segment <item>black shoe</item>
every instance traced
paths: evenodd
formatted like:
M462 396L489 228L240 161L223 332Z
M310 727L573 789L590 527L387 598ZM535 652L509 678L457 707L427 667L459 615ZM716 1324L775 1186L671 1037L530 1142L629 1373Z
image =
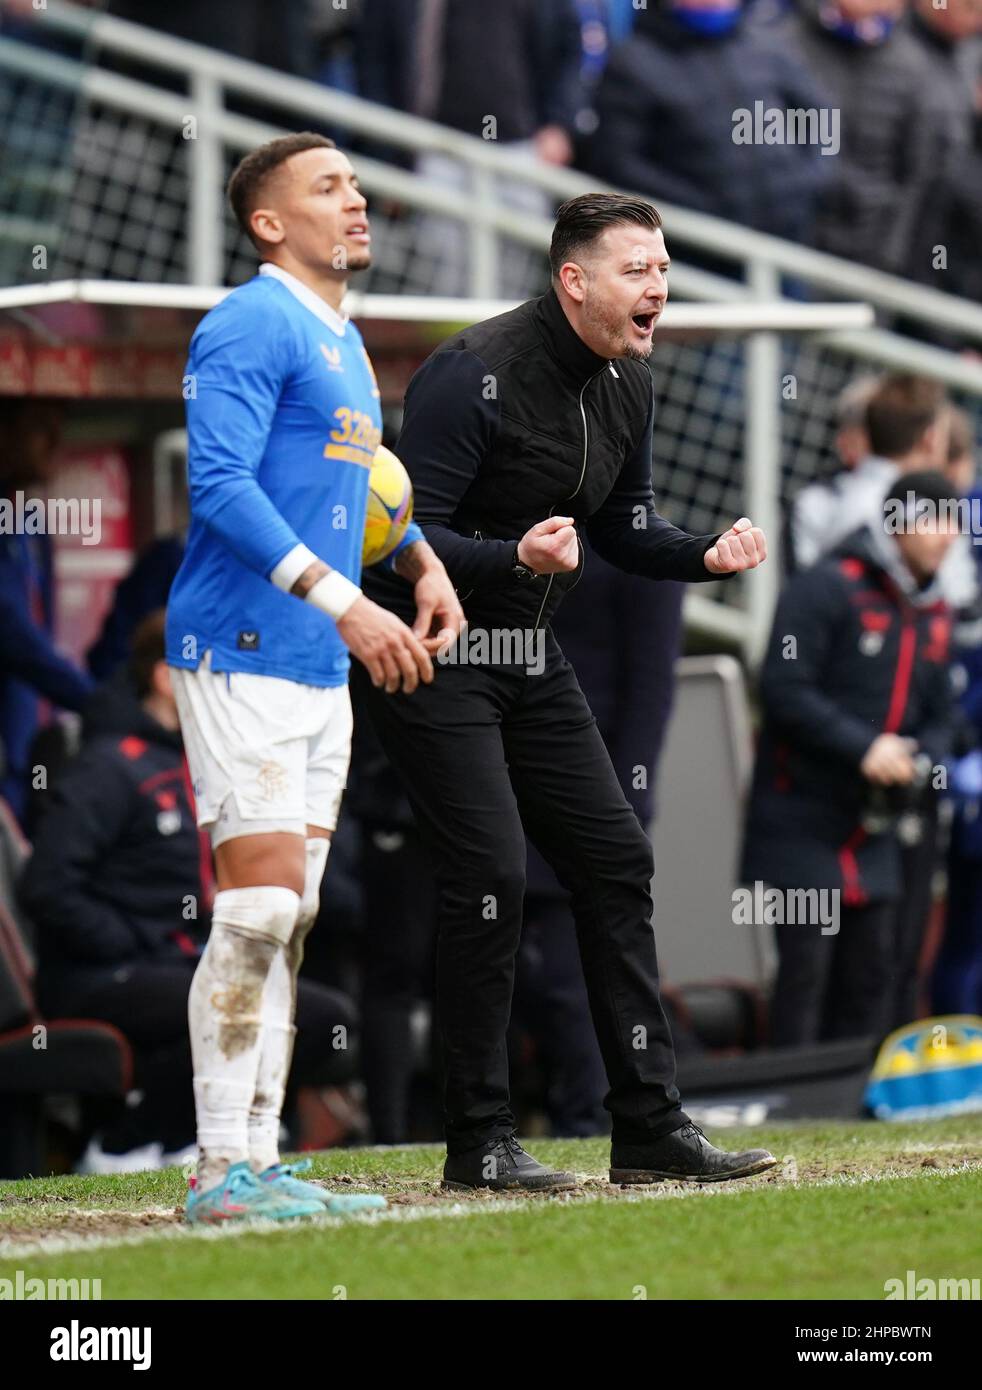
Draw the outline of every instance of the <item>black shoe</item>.
M467 1190L481 1188L496 1190L523 1190L544 1191L574 1187L577 1182L571 1173L554 1170L540 1163L527 1153L514 1135L497 1137L476 1148L457 1155L448 1155L445 1164L442 1188L450 1190Z
M642 1144L619 1144L615 1141L612 1145L610 1183L632 1185L669 1180L699 1182L715 1182L751 1176L775 1167L780 1161L766 1150L756 1149L732 1154L715 1147L708 1141L699 1127L690 1122L673 1132Z

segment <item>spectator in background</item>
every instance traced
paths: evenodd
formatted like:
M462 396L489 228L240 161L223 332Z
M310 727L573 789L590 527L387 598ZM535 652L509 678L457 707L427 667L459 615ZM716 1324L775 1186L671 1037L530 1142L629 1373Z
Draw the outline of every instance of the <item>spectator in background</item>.
M604 8L606 12L608 29L611 43L616 44L628 38L633 29L637 15L643 7L635 3L635 0L603 0Z
M129 572L116 587L111 608L106 614L100 634L86 654L87 667L98 681L108 680L128 661L135 632L144 619L156 610L166 607L171 586L182 561L186 545L189 520L189 500L186 482L186 449L180 484L176 487L168 509L170 535L158 535L144 546L136 556Z
M355 57L356 41L364 0L345 0L344 5L339 5L336 0L308 0L309 12L309 35L315 56L312 63L314 77L324 85L347 92L357 93L357 74Z
M570 137L581 93L579 81L580 31L573 0L499 0L494 6L476 5L467 0L363 0L359 62L361 96L424 117L477 137L496 139L504 144L530 144L536 156L550 163L567 164L571 155ZM496 118L496 135L487 134L487 116Z
M93 688L91 680L58 652L54 646L53 551L50 534L22 534L5 526L0 529L0 744L6 751L6 766L0 777L0 793L21 821L27 806L33 741L48 716L46 700L63 709L80 710ZM54 472L60 422L49 406L26 400L5 411L0 449L0 494L14 505L19 491L26 501L35 497L46 501Z
M593 135L597 125L597 115L594 104L597 88L612 48L630 36L637 12L632 0L575 0L581 31L581 73L585 102L577 117L577 131L581 137Z
M585 544L583 573L553 622L553 630L593 712L621 786L646 834L654 818L657 765L671 712L675 687L674 668L681 644L683 584L672 581L652 583L614 568ZM514 1012L535 1040L546 1081L546 1107L553 1135L580 1138L610 1132L610 1116L602 1107L608 1084L590 1013L569 898L549 866L530 842L528 850L524 929L518 964ZM681 1037L673 1025L673 1034L678 1052Z
M845 467L827 483L810 485L794 503L792 531L795 568L804 568L831 552L857 527L879 524L884 490L901 474L943 467L947 457L950 416L945 390L939 382L909 374L891 374L883 378L869 395L865 415L865 431L868 441L868 453L851 467Z
M948 899L944 937L936 963L933 982L933 1006L935 1013L982 1014L982 619L978 614L956 625L956 684L960 697L960 708L967 727L961 757L951 770L950 783L954 812L947 865ZM964 444L962 456L951 464L959 487L970 503L972 554L982 579L982 488L975 482L971 435L966 418L959 413L952 432L953 441Z
M97 680L109 680L128 659L134 634L140 623L153 611L166 606L170 588L180 566L185 548L185 535L157 538L141 551L129 573L116 587L112 606L106 615L99 637L88 651L86 659L90 671Z
M945 130L930 89L930 72L922 52L906 29L898 25L906 0L801 0L777 24L762 27L806 65L823 94L818 105L840 112L840 150L824 161L832 178L816 210L813 237L816 248L898 274L908 273L913 240L936 169L946 161Z
M824 479L806 485L795 497L789 513L789 543L786 549L788 569L806 568L819 558L826 546L825 537L836 518L836 495L833 480ZM869 402L881 382L875 376L863 376L847 385L839 394L834 409L836 428L834 444L840 467L835 477L840 480L859 466L871 453L866 417Z
M949 433L947 458L944 465L945 476L957 496L967 497L972 494L976 484L976 469L974 453L973 422L964 410L953 406L949 413Z
M932 913L939 870L943 868L945 846L940 819L942 796L933 781L925 785L910 813L898 822L903 889L896 911L893 953L893 1005L888 1028L899 1028L921 1016L929 1005L924 953L932 932ZM955 538L938 574L939 585L952 614L952 646L964 660L966 642L982 643L982 605L978 580L977 550L963 528ZM951 406L948 411L948 449L942 472L949 495L960 499L970 492L974 479L971 424L964 412ZM953 751L959 752L969 732L966 725L967 710L956 714Z
M780 597L760 684L763 720L747 821L742 874L744 883L760 883L785 891L832 890L825 914L776 926L779 966L772 1006L772 1042L777 1046L881 1034L891 1026L896 973L896 904L902 893L901 855L895 825L948 754L954 727L947 656L950 616L937 579L942 559L958 532L939 509L951 498L940 472L914 472L897 480L880 504L904 522L893 534L884 509L878 524L851 535L833 558L792 577ZM914 525L916 507L934 511L935 523Z
M884 377L869 398L865 419L870 451L853 470L841 472L827 484L811 486L796 498L792 534L797 566L806 568L837 548L850 528L865 525L875 529L880 522L882 490L890 483L902 489L904 477L921 469L940 469L949 493L960 497L972 465L963 458L970 445L970 427L966 417L948 404L941 384L906 374ZM940 862L939 790L930 782L924 785L898 824L903 886L894 914L892 997L886 1027L899 1027L918 1016L920 1009L920 965L923 945L930 923L936 870ZM968 536L957 535L943 558L937 582L959 626L968 618L977 619L979 593L976 563Z
M637 13L633 34L611 54L596 99L599 124L584 157L588 171L615 185L796 240L806 240L811 234L816 202L834 160L822 157L815 144L735 144L736 113L762 101L766 109L820 106L820 92L802 64L789 57L769 30L749 24L743 0L653 0Z
M912 248L910 272L915 279L944 291L978 300L982 295L982 58L982 4L977 0L947 0L940 7L936 0L915 0L909 30L926 63L926 92L945 128L945 159L934 172Z
M309 0L279 0L273 5L264 0L150 0L109 0L108 13L189 41L301 76L312 76L313 48L310 38Z
M581 81L581 33L574 0L499 0L492 6L465 0L363 0L358 59L360 95L504 146L549 164L568 165L573 155L573 134L584 97ZM466 292L470 235L466 224L444 218L422 217L416 255L433 266L425 275L429 293L454 295ZM502 204L542 219L551 213L551 200L542 190L519 179L498 178L496 188ZM415 167L422 178L460 191L465 198L470 191L467 170L450 156L435 151L422 154ZM520 295L528 292L528 264L521 256L503 258L501 293Z
M129 681L119 681L96 695L87 712L87 737L78 756L61 771L21 883L21 902L37 928L39 956L38 990L42 1009L54 1015L102 1019L120 1029L134 1049L141 1102L113 1120L91 1144L83 1164L89 1171L121 1171L159 1165L165 1155L174 1158L193 1141L195 1132L187 1006L190 984L207 931L213 889L210 850L199 834L163 642L163 612L148 616L135 635ZM298 991L298 1034L293 1076L311 1081L334 1079L351 1057L350 1048L335 1050L334 1027L352 1025L352 1009L344 996L301 979Z

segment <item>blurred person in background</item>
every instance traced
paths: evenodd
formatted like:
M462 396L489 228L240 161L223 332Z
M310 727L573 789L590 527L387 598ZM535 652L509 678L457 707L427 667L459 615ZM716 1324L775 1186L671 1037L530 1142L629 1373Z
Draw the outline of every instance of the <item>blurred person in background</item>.
M788 569L807 568L819 558L825 547L824 538L836 515L836 495L832 481L857 468L871 453L866 418L868 404L880 382L880 377L864 376L851 382L839 393L834 406L835 426L834 446L839 468L832 478L823 478L807 485L794 497L788 516L788 545L785 549Z
M818 249L900 275L908 272L912 242L937 168L947 159L945 128L931 91L930 71L921 49L901 23L906 0L800 0L775 23L761 28L805 64L822 95L818 104L839 112L841 146L835 155L823 160L831 180L815 209L811 240Z
M960 757L951 770L950 782L953 811L947 866L948 898L944 935L935 965L932 1002L934 1013L982 1014L982 616L977 612L965 616L956 624L956 687L966 730ZM953 466L958 485L970 503L971 551L982 582L982 488L975 478L971 434L965 429L965 453ZM968 422L962 416L953 429L953 439L959 441Z
M916 807L920 787L931 781L948 756L954 726L948 656L951 617L937 578L943 558L957 536L957 526L942 508L952 500L943 473L923 470L899 477L882 498L879 523L858 530L828 559L791 577L781 594L760 682L763 719L746 827L741 881L781 889L832 893L824 919L776 925L779 966L772 1004L772 1044L779 1046L881 1034L891 1027L900 963L896 958L897 904L904 886L897 821ZM925 506L929 518L914 519Z
M214 889L210 846L199 832L164 647L164 614L151 614L136 630L128 675L96 693L86 711L86 734L80 754L61 770L20 885L21 902L37 929L39 960L38 989L42 1010L55 1016L100 1019L120 1029L134 1050L140 1103L105 1119L105 1130L93 1138L82 1164L89 1171L125 1171L179 1160L196 1136L187 1012L191 980L207 935ZM338 1049L336 1028L352 1029L355 1011L345 996L302 979L298 987L298 1034L292 1079L320 1083L342 1079L350 1066L351 1046Z
M493 7L468 0L364 0L358 42L359 91L363 97L426 118L548 164L569 165L573 155L573 132L585 99L581 76L581 30L574 0L499 0ZM429 293L455 295L467 292L470 225L428 214L420 219L417 255L433 265L426 282ZM552 201L547 193L522 179L496 178L497 197L506 206L542 219L551 214ZM424 180L469 194L468 172L454 157L433 150L420 155L415 170ZM519 295L528 291L529 259L514 254L503 259L500 293Z
M895 924L892 1010L887 1027L896 1029L923 1015L929 1007L929 956L935 936L933 910L948 847L946 824L942 820L942 791L928 779L908 813L899 820L903 890L897 905ZM952 659L964 660L969 645L982 643L982 591L979 586L978 553L971 534L960 528L940 568L937 580L952 615ZM974 481L972 425L966 413L954 407L948 407L947 456L941 471L952 499L965 499ZM955 708L953 753L958 753L971 735L969 712ZM960 678L957 668L951 668L953 690Z
M612 51L596 96L598 126L583 157L587 171L615 185L796 240L809 239L817 200L834 163L813 144L735 143L735 113L761 100L766 108L819 107L821 92L803 64L787 54L767 29L749 24L747 7L739 0L654 0L637 12L632 35Z
M110 14L234 56L277 68L298 76L313 76L314 47L311 41L310 0L278 0L275 5L263 0L168 0L108 0L106 8Z
M982 0L915 0L909 21L911 34L925 60L927 75L926 93L945 129L945 158L934 171L911 249L910 272L915 279L946 292L978 300L982 293L982 121Z
M795 502L793 537L796 563L803 569L837 549L848 530L864 525L875 528L880 520L882 490L892 482L899 488L905 476L922 469L939 469L952 496L961 497L972 474L970 425L963 413L952 408L940 383L907 374L885 376L869 397L864 424L870 450L853 469L842 471L827 483L805 489ZM903 889L897 900L894 918L892 997L886 1027L899 1027L920 1015L922 1004L921 959L930 926L936 873L942 861L939 789L928 781L898 821ZM978 617L979 592L977 568L968 536L959 533L945 552L936 582L958 624Z
M362 0L359 59L360 93L364 98L422 116L465 133L511 145L530 145L535 156L549 163L568 164L572 151L570 137L581 92L579 74L581 54L580 31L574 0L501 0L493 7L472 4L467 0ZM493 136L486 131L489 113L498 123Z
M884 491L900 474L942 468L947 461L950 411L944 387L937 381L902 372L884 376L868 395L863 428L868 445L865 455L833 476L827 483L812 484L795 500L792 533L796 567L805 568L833 550L857 527L879 524Z
M26 534L5 523L0 530L0 744L6 749L6 765L0 775L0 793L19 820L24 821L30 784L31 751L36 735L49 718L48 702L62 709L79 711L94 687L90 678L56 650L54 639L53 543L50 533ZM0 425L0 494L11 506L11 517L16 517L16 494L47 501L55 470L61 420L49 405L25 400L6 407Z
M309 36L314 50L313 73L317 80L332 88L357 94L358 85L356 61L356 47L364 0L346 0L342 6L334 0L307 0Z
M584 103L576 119L577 134L582 138L591 136L596 129L598 119L595 107L596 91L613 47L625 40L631 34L638 11L631 0L575 0L576 11L580 22L581 36L581 78L584 90Z
M185 553L190 512L185 459L180 481L171 499L171 534L154 536L135 556L131 569L116 587L111 606L106 614L98 637L86 654L88 669L97 680L106 681L128 661L135 632L144 619L158 609L166 607L171 587Z
M159 537L143 549L137 557L128 575L118 584L98 638L85 655L89 669L97 680L108 680L127 660L135 631L146 616L158 608L165 607L171 586L180 566L185 551L185 536Z

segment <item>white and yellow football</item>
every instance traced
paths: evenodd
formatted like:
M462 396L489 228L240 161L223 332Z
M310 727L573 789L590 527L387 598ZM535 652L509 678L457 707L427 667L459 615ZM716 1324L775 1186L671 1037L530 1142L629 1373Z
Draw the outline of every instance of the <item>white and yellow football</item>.
M413 508L412 486L407 471L399 458L383 444L376 449L370 472L362 560L364 566L371 566L386 558L401 542L412 518Z

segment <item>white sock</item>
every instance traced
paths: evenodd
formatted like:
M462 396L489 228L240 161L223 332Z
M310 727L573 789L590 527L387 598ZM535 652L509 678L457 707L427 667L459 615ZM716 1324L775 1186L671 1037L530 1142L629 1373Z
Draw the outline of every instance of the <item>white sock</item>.
M254 1092L248 1114L248 1137L249 1159L254 1171L260 1172L279 1162L279 1132L286 1086L289 1076L296 1030L294 1025L297 979L302 962L305 938L317 917L320 887L330 846L329 839L318 837L306 839L305 886L289 945L277 952L268 975L262 1001L262 1038Z
M282 942L291 939L300 899L294 891L280 887L254 887L221 891L215 897L210 937L193 979L189 996L189 1016L199 1152L198 1179L200 1190L207 1190L221 1182L231 1165L248 1159L248 1114L256 1083L262 1035L262 1000L267 977L276 954L282 955Z

